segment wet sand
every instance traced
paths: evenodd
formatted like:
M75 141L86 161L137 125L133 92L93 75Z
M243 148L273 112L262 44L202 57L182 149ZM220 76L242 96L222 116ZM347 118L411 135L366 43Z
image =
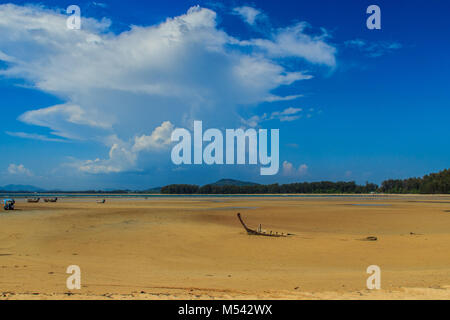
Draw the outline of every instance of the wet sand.
M0 299L450 299L450 196L401 196L354 198L344 196L324 198L160 198L144 200L128 199L108 199L105 204L97 204L95 199L63 199L56 203L27 203L19 199L14 212L1 211L0 216ZM236 217L237 212L241 213L246 223L255 229L261 223L263 229L296 234L287 238L272 238L247 235ZM77 264L81 269L82 289L69 291L66 287L66 267ZM366 284L368 265L378 265L381 269L381 290L367 290ZM369 236L376 236L378 241L362 241Z

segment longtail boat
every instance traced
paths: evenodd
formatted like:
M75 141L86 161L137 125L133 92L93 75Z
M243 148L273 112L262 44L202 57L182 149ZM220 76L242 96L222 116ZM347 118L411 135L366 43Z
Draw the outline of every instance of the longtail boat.
M44 202L54 202L52 203L57 202L58 198L46 198L45 197Z
M254 230L247 227L245 223L243 221L239 212L237 215L237 216L240 222L246 231L248 235L266 236L271 237L286 237L291 236L294 234L286 233L288 234L282 233L280 233L271 231L268 233L264 231L262 231L261 226L261 224L258 229L259 230Z
M40 198L30 198L26 200L28 201L26 202L31 203L38 203L40 200Z

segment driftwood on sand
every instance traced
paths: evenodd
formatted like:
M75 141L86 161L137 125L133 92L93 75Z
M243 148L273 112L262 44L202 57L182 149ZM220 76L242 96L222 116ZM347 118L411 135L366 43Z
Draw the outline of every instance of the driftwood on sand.
M262 231L261 226L261 224L258 229L259 230L254 230L247 227L245 223L243 221L239 212L237 215L237 216L240 222L246 231L248 235L266 236L269 237L286 237L294 235L290 233L280 233L271 231L269 232Z

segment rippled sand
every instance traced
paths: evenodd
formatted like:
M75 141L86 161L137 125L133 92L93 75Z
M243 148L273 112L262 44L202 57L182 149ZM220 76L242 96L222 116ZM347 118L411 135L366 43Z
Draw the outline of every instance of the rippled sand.
M63 199L57 203L28 203L18 200L16 212L0 212L0 299L270 299L450 299L450 196L382 196L357 199L349 197L329 198L166 198L143 200L124 199L108 200L106 204L97 204L95 199ZM263 229L296 234L288 238L275 238L248 236L235 217L239 211L248 225L255 228L261 223ZM82 273L82 289L70 291L66 288L66 268L70 265L79 265ZM377 264L381 269L381 290L366 290L366 267ZM376 236L378 241L361 241L369 236Z

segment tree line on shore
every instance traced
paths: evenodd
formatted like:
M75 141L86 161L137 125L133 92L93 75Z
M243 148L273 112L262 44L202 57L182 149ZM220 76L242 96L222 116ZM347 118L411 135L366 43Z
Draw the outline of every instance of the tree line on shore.
M380 186L373 183L367 183L364 185L359 185L354 182L331 182L327 181L317 182L305 182L286 184L272 184L268 185L252 184L239 185L227 184L211 184L202 186L183 184L174 184L159 188L137 191L128 190L90 191L42 191L38 192L28 191L22 191L0 190L0 194L5 193L26 194L31 193L35 194L52 193L91 194L148 194L152 193L173 194L287 194L291 193L326 194L361 194L372 193L409 194L450 194L450 169L446 169L440 172L430 174L420 178L396 179L384 180Z
M161 193L166 194L290 194L294 193L321 194L360 194L380 192L381 193L392 193L396 194L407 193L440 194L446 194L450 193L450 170L446 169L438 173L434 173L420 178L399 179L395 180L391 179L382 182L381 187L373 183L367 183L364 185L358 185L354 181L348 182L332 182L328 181L316 182L304 182L300 183L260 185L260 184L240 186L236 185L217 185L211 184L202 186L185 184L173 184L161 188Z
M212 184L203 186L182 184L169 185L162 188L160 193L167 194L277 194L300 193L368 193L376 191L378 187L377 185L368 183L364 186L357 185L355 182L332 182L325 181L321 182L315 182L309 183L305 182L279 185L280 184L239 186L235 185L225 185L221 186Z
M398 193L437 194L446 194L450 193L450 169L446 169L438 173L433 173L425 176L421 178L412 178L401 180L395 180L391 179L383 182L380 188L380 191L386 193Z

